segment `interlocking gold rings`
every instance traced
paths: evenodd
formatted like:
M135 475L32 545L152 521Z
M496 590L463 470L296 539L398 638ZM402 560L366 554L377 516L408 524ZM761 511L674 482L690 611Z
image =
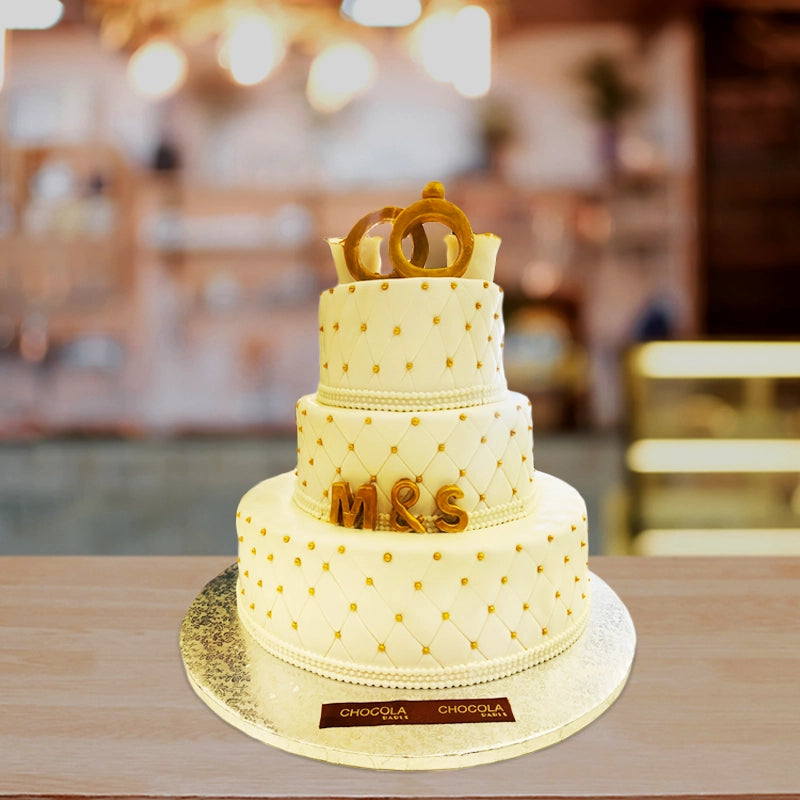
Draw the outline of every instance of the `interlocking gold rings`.
M456 205L444 199L444 189L441 183L435 181L428 183L422 193L422 199L404 208L388 206L366 215L354 225L344 242L344 255L348 270L355 280L368 280L378 278L413 277L459 277L464 274L470 262L474 247L474 235L468 219ZM393 269L392 273L384 274L368 271L361 262L359 249L362 238L375 226L387 222L392 223L388 246ZM452 264L438 268L425 268L429 252L429 243L423 227L424 222L437 222L450 228L455 236L459 246L458 255ZM413 242L413 251L410 261L403 252L402 242L410 234Z
M398 277L400 273L394 270L389 274L384 275L379 272L371 272L364 267L360 257L360 245L363 238L372 228L382 223L389 222L393 223L404 209L397 207L388 206L364 216L355 224L343 243L345 262L350 273L355 280L369 280L379 278L387 278ZM415 265L424 265L428 257L429 247L428 239L421 224L410 229L409 233L412 237L413 247L411 263Z

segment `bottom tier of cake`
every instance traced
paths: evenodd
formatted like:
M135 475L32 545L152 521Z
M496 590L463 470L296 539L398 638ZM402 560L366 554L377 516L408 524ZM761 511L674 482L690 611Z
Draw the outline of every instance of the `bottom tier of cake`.
M291 499L294 476L291 472L261 482L243 497L236 515L239 546L238 613L250 635L276 657L318 674L352 683L401 688L440 688L469 685L507 676L560 654L581 635L589 614L588 538L585 505L579 493L565 482L544 473L535 472L535 500L530 515L512 522L474 531L418 534L349 529L314 519L295 506Z

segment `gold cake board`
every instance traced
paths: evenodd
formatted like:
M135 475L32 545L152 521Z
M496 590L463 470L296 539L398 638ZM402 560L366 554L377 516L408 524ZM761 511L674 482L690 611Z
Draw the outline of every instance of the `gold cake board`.
M180 647L189 682L203 702L227 722L260 741L289 752L337 764L385 770L431 770L459 768L498 761L526 754L563 740L600 716L617 698L625 685L634 657L636 637L631 617L621 600L604 581L592 574L592 604L586 632L564 654L515 675L468 687L432 690L402 690L354 685L318 676L290 665L268 654L241 628L236 609L237 565L233 565L207 584L185 614L180 633ZM443 724L391 724L363 727L319 727L322 704L378 703L393 707L416 700L473 701L471 705L495 698L508 698L515 721Z

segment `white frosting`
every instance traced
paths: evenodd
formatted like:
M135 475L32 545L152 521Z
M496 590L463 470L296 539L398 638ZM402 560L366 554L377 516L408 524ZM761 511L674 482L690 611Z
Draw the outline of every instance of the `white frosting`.
M364 281L336 286L321 295L319 309L320 376L317 397L324 403L354 408L430 410L468 406L500 400L507 389L502 360L503 335L502 290L490 281L449 278L409 278Z
M435 530L436 492L445 485L456 485L465 495L456 504L469 513L468 529L501 524L528 514L533 497L533 440L530 403L522 394L507 392L504 401L461 409L426 412L394 411L368 411L324 406L313 396L302 397L297 406L298 465L294 493L297 504L306 512L324 521L330 517L332 483L346 480L353 489L372 482L377 486L379 529L388 529L392 486L403 477L417 482L421 495L412 512L423 517L428 530Z
M416 534L346 529L309 517L289 500L293 478L289 473L260 483L243 497L236 517L239 542L239 613L247 629L270 652L301 667L349 682L405 688L467 685L507 675L558 654L581 634L588 608L587 529L584 503L577 491L556 478L537 472L535 476L535 500L529 516L496 528L452 534Z

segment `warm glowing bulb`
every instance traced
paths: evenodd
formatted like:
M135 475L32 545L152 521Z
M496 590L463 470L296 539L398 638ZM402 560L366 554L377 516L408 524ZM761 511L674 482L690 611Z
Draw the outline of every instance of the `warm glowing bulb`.
M317 55L310 67L306 91L307 97L313 108L322 112L333 112L342 108L371 85L374 80L376 72L375 59L366 47L355 43L345 43L331 46Z
M131 56L128 66L128 78L137 92L151 99L162 99L176 92L185 81L188 69L186 55L177 47L167 40L152 40L141 47Z
M412 33L412 55L435 80L447 83L453 80L454 62L453 18L452 14L443 11L432 13L421 20Z
M220 64L229 69L234 80L241 85L253 85L264 80L282 60L285 54L285 46L277 26L265 15L254 12L239 16L227 33L219 51L218 57Z
M48 29L60 21L64 11L63 3L58 0L0 0L0 29Z
M421 0L344 0L341 6L341 14L362 25L373 27L403 27L411 24L417 20L421 13Z
M461 95L471 98L481 97L487 94L491 85L491 20L489 14L481 6L465 6L455 16L453 26L453 35L459 52L458 67L453 74L453 85Z

